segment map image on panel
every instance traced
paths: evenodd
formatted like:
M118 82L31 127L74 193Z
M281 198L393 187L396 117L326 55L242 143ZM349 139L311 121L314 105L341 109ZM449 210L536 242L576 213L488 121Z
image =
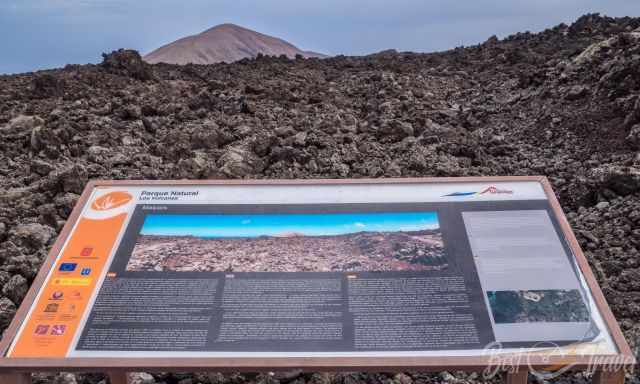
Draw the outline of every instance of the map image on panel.
M270 272L306 272L411 271L444 270L448 265L437 212L386 212L382 213L275 214L225 214L201 215L153 214L146 217L126 268L129 271Z
M515 291L491 291L487 292L492 313L496 323L554 322L588 322L590 317L579 291L575 290L537 290Z

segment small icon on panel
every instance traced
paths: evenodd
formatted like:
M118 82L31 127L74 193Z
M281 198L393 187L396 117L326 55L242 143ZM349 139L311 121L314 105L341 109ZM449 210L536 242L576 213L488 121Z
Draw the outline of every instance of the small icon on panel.
M71 290L70 297L73 300L79 300L83 297L82 296L80 292L81 291L76 290L72 291Z
M86 276L90 274L91 272L91 268L83 268L81 271L81 275L84 276Z
M62 263L61 265L60 263L59 271L64 272L70 272L74 271L77 265L77 263Z
M63 295L64 295L62 291L56 291L51 295L51 299L55 300L59 300L62 299Z
M49 305L48 303L44 310L44 312L49 312L49 313L53 312L57 312L59 307L59 304L55 303L50 303Z
M51 331L51 335L58 336L62 335L64 334L66 329L66 325L53 325Z
M34 334L39 335L46 335L49 329L49 325L37 325L34 331Z
M80 255L81 256L85 256L83 257L90 256L93 250L93 248L91 247L85 247L81 250Z
M97 198L91 205L91 209L98 211L104 211L116 208L124 205L131 201L133 198L129 193L121 191L113 191L115 192L110 192Z

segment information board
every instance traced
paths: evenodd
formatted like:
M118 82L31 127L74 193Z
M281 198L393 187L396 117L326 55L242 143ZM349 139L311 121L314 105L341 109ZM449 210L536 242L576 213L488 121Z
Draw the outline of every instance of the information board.
M101 182L89 184L50 258L19 319L6 343L7 360L23 358L63 358L342 357L454 357L485 356L488 350L538 352L552 349L575 354L617 355L628 349L581 253L545 179L534 177L512 178L281 181Z

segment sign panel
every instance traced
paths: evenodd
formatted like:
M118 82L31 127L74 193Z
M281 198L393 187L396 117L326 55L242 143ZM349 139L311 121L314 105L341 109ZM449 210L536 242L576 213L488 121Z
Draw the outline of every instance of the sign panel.
M617 355L620 351L581 268L557 213L540 181L504 178L500 181L479 179L458 181L417 180L409 182L350 181L221 183L157 183L105 182L92 186L78 216L6 353L9 358L210 357L280 357L481 356L489 350L538 352L558 348L575 353Z

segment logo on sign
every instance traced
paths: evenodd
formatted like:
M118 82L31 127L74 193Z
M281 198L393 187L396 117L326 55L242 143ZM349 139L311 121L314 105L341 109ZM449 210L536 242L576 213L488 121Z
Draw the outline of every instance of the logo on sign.
M54 285L65 286L89 286L91 283L92 279L90 278L56 278L58 279L54 279L53 283Z
M491 186L481 191L477 191L471 192L472 191L459 192L455 192L441 196L444 197L457 197L472 196L476 196L488 194L511 194L515 193L511 190L498 188L494 186Z
M55 336L59 336L64 334L66 329L66 325L54 325L52 326L51 335Z
M478 194L487 194L485 193L494 194L513 194L513 191L508 189L501 189L494 186L490 186Z
M62 263L59 268L59 271L64 272L71 272L75 270L77 265L77 263Z
M131 201L132 197L129 193L121 191L115 191L106 194L97 198L91 205L91 209L98 211L105 211L113 209L124 205Z
M91 272L91 268L83 268L81 271L81 275L86 276L90 274Z
M90 256L93 250L94 249L90 247L86 247L81 250L80 255L81 256L85 257Z

